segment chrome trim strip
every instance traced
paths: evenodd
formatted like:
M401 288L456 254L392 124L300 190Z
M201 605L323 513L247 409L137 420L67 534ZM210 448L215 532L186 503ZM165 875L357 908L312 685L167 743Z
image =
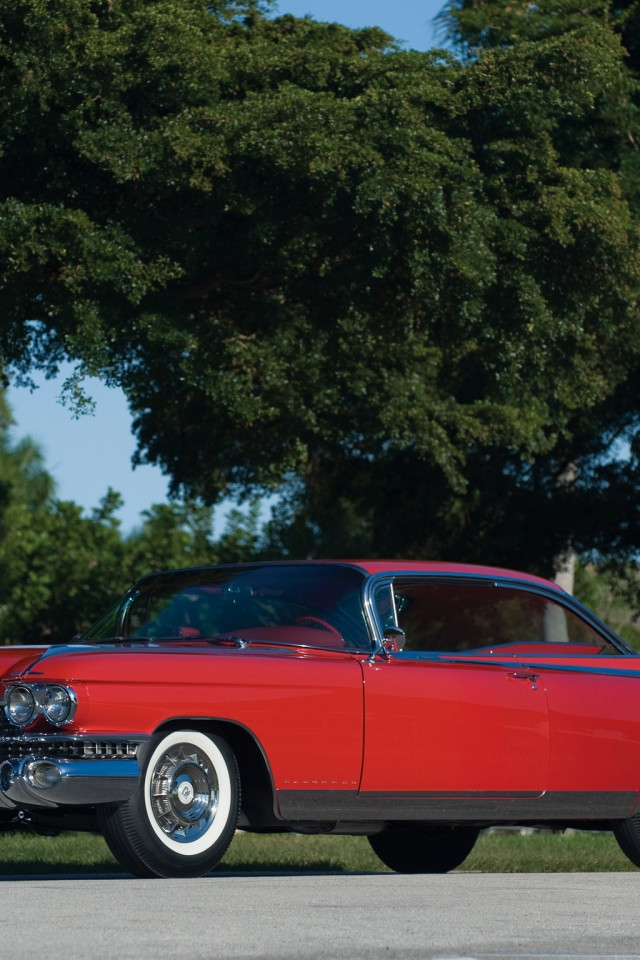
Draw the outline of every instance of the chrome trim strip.
M549 663L543 653L537 657L528 657L524 656L518 659L528 668L542 674L546 672L557 672L581 674L591 674L599 676L608 676L626 678L640 679L640 664L633 670L621 668L594 666L583 666L570 663L567 656L567 664ZM608 662L608 658L601 660L603 664ZM468 662L478 662L476 661L464 661Z

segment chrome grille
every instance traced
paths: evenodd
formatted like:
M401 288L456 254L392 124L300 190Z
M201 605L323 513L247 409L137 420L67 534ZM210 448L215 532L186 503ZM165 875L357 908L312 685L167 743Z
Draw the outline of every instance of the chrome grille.
M0 700L0 736L8 736L16 733L16 726L7 719L4 709L4 702Z
M27 756L55 758L56 757L76 759L110 759L135 758L139 747L143 739L130 740L90 739L20 735L11 737L0 736L0 762L11 759L20 759Z

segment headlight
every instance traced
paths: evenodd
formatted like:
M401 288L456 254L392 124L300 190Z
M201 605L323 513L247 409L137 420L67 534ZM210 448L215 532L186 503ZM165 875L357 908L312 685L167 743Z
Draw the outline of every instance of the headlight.
M42 711L46 719L51 723L55 725L62 725L66 723L71 719L76 707L76 701L75 696L70 689L62 686L52 685L45 688L44 695L42 699Z
M36 717L39 712L39 706L34 693L28 686L13 686L6 695L5 708L6 715L11 722L17 725L22 726L29 724Z
M5 700L5 714L12 723L18 726L26 726L30 724L41 714L50 723L55 726L63 726L72 720L77 707L77 700L75 694L71 688L57 684L39 684L23 684L12 686L7 690Z

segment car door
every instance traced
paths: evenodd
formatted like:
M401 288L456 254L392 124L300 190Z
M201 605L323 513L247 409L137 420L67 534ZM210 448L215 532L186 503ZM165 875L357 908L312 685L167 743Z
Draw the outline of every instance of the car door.
M477 816L474 800L497 816L526 801L529 805L543 794L547 786L549 755L549 718L545 691L535 672L517 658L511 646L526 623L526 611L492 581L475 579L407 576L380 582L372 593L373 606L381 631L395 624L405 632L406 646L371 659L365 669L365 745L361 792L374 809L376 798L394 798L398 816L434 817L458 811L461 817Z

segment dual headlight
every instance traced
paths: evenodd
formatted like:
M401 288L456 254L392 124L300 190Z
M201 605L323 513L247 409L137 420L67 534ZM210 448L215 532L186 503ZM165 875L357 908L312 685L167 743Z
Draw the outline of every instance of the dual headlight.
M9 721L18 726L30 725L39 715L43 715L48 722L55 726L62 726L72 721L78 703L75 694L71 688L57 684L18 684L6 689L4 712Z

